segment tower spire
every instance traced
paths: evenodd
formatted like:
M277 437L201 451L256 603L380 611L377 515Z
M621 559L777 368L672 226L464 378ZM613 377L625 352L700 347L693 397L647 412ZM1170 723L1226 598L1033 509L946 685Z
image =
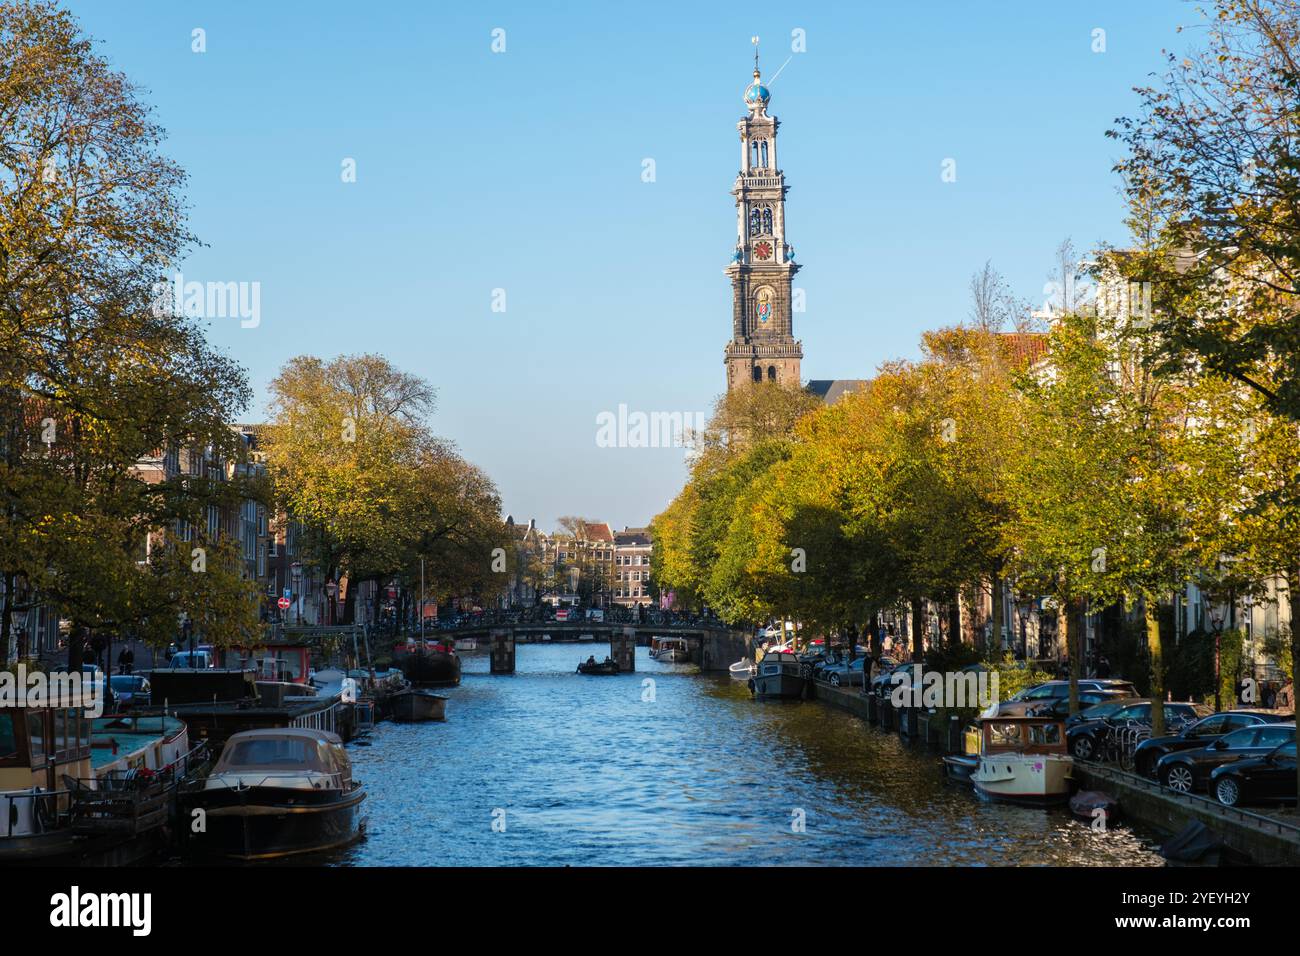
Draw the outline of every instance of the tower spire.
M800 384L802 347L792 334L793 302L792 279L799 269L786 238L785 210L786 184L777 159L778 119L767 112L771 93L761 82L758 35L751 38L755 50L753 78L743 94L747 112L737 124L741 150L741 167L732 189L737 213L736 247L726 273L733 286L733 335L724 352L728 390L755 382L770 382L797 388Z

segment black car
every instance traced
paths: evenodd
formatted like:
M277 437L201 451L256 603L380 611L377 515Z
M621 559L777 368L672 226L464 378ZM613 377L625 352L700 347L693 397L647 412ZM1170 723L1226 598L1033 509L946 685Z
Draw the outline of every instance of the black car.
M1171 753L1156 762L1157 777L1165 787L1180 793L1191 793L1204 788L1213 770L1241 760L1263 756L1285 743L1295 740L1295 723L1270 723L1244 728L1220 737L1213 743L1202 748Z
M999 703L998 715L1027 715L1037 708L1061 699L1069 700L1070 680L1052 680L1026 689ZM1080 693L1091 692L1106 692L1121 693L1129 697L1137 697L1137 692L1131 682L1118 679L1102 679L1091 678L1078 680L1077 685Z
M1179 751L1205 747L1221 737L1238 730L1267 723L1276 723L1292 719L1286 716L1267 712L1247 710L1234 710L1213 714L1185 727L1181 732L1175 735L1147 739L1138 744L1134 754L1134 771L1141 775L1155 778L1156 763L1167 754Z
M1099 719L1083 720L1066 729L1069 754L1080 760L1096 759L1109 735L1125 727L1150 727L1152 703L1148 700L1138 700L1116 710L1112 713ZM1166 726L1175 726L1207 716L1212 710L1208 706L1200 704L1167 702L1163 706Z
M1129 705L1141 702L1145 699L1121 694L1117 696L1109 696L1104 700L1093 704L1066 718L1067 729L1083 722L1090 721L1097 721L1109 717L1121 709Z
M1217 768L1211 772L1208 789L1223 805L1230 806L1251 803L1271 803L1276 802L1293 803L1297 802L1297 746L1295 740L1290 740L1264 756L1244 759Z
M150 704L150 685L148 680L144 675L128 674L126 675L114 675L109 679L110 687L118 709L125 710L135 706Z
M1079 711L1074 718L1079 718L1088 710L1101 704L1114 701L1117 709L1124 704L1134 699L1129 693L1122 691L1081 691L1078 695ZM1070 702L1068 697L1053 698L1028 710L1026 715L1062 718L1070 722Z

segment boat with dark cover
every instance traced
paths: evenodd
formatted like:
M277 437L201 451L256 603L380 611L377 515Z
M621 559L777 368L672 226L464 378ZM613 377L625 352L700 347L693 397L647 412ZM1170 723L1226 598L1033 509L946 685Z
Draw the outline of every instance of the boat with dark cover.
M364 834L364 822L361 807L367 793L362 784L352 778L350 761L339 736L327 731L298 728L277 728L241 732L230 737L211 773L193 784L181 797L186 819L203 819L203 827L185 827L190 853L246 861L271 859L348 845Z

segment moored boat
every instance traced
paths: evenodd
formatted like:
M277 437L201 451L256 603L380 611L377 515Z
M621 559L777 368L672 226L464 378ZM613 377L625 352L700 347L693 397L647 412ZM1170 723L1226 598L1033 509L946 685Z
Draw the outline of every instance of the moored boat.
M1018 803L1043 804L1064 802L1069 795L1073 762L1067 751L1064 722L1054 718L998 716L979 719L977 724L978 752L972 753L971 748L976 742L968 729L964 754L945 757L945 765L951 777L968 779L980 795L989 799Z
M211 773L185 792L182 803L192 819L199 810L205 823L199 832L186 828L191 853L246 861L276 858L339 847L357 840L365 832L361 806L367 794L362 784L352 778L350 761L339 736L326 731L291 728L245 731L231 736Z
M147 859L165 846L168 823L175 808L176 785L197 755L190 749L186 725L175 717L129 715L92 718L86 713L85 700L58 701L62 706L21 706L0 711L0 863L123 865Z
M758 665L756 673L748 680L748 686L752 694L757 698L798 699L803 696L807 680L797 656L789 651L771 651L766 654Z
M455 686L461 682L462 665L451 642L409 641L395 647L395 664L413 684L425 686Z
M390 696L391 717L398 722L440 721L445 720L448 697L420 688L408 688Z

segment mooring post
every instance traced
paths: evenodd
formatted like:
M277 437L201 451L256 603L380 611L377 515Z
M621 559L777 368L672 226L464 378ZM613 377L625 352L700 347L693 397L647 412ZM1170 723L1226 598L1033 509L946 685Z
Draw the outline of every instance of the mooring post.
M506 629L491 629L490 634L491 647L490 668L490 674L513 674L515 670L515 659L516 653L514 631Z
M616 631L611 633L610 641L611 645L611 657L617 664L621 672L629 673L635 670L636 628L628 626L622 628L621 632Z

